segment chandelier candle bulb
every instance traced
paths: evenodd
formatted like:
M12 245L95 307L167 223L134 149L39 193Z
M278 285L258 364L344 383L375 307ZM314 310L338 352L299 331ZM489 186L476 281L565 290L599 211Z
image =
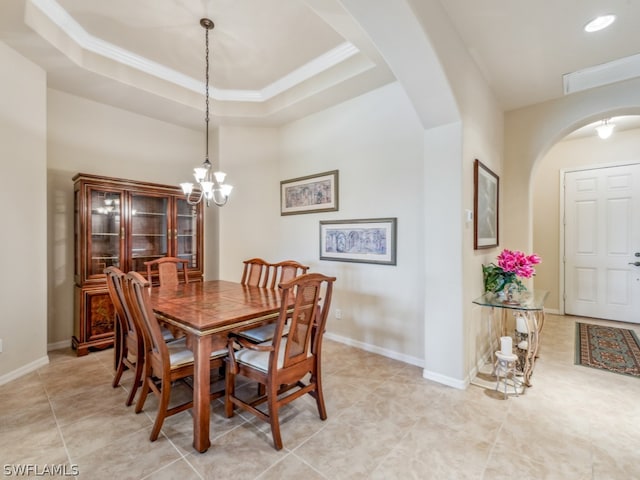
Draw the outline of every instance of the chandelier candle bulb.
M501 353L504 355L512 355L513 352L512 347L512 337L508 336L504 336L500 338L501 342Z

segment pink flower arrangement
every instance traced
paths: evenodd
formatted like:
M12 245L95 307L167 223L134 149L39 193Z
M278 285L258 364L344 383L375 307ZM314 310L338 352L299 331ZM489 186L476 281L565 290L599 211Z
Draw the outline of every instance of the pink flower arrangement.
M535 274L535 270L533 266L541 262L541 258L536 254L526 255L520 251L513 251L505 249L497 256L498 266L508 273L515 273L516 276L524 278L530 278Z
M535 273L534 265L541 263L541 258L536 254L527 255L520 251L512 251L505 248L497 257L497 265L493 263L486 266L482 265L485 291L490 292L499 292L512 286L519 291L526 289L520 278L531 278Z

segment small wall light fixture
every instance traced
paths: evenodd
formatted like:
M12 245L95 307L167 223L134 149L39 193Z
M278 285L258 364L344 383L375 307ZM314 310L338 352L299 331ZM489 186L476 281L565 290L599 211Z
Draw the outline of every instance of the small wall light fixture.
M604 119L601 125L600 125L595 128L599 137L602 139L606 139L610 137L612 133L615 126L615 124L609 123L609 119Z

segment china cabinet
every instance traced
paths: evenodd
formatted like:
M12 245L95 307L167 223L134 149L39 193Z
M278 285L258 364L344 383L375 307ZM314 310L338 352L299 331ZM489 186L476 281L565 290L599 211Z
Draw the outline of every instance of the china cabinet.
M134 270L146 276L145 261L166 256L173 256L189 260L189 281L201 281L203 268L203 214L201 205L189 205L178 187L84 174L74 175L74 242L75 248L74 271L74 333L72 344L78 355L86 355L90 348L103 348L113 344L114 321L115 313L108 294L104 269L113 265L126 272Z

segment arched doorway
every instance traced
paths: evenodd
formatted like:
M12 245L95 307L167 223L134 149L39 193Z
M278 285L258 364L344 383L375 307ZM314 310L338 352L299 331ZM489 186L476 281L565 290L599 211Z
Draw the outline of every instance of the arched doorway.
M640 150L637 145L640 138L640 116L635 115L615 116L611 121L616 127L612 136L603 140L597 136L595 129L602 121L589 122L559 140L540 159L532 176L533 234L533 249L544 258L544 264L537 268L536 287L551 291L547 304L548 312L565 313L565 305L569 307L567 313L626 321L632 321L634 296L628 297L639 282L640 274L625 261L615 267L584 268L574 269L574 258L589 259L592 263L597 256L591 253L575 256L575 237L571 236L577 227L577 220L571 208L566 208L564 183L578 175L581 170L590 169L581 175L593 178L598 173L621 173L605 166L640 164ZM624 255L618 240L619 254L607 254L603 244L607 242L604 232L607 228L607 210L601 210L601 214L597 216L602 225L594 230L601 238L593 248L601 252L602 262L619 263ZM609 205L627 208L620 196L621 192L614 192L614 202ZM581 210L585 213L592 210L593 201L581 202ZM616 279L632 283L627 287L609 288L615 284ZM631 234L631 238L638 237L637 233L621 231L619 226L615 230L620 237ZM615 220L616 213L612 210L610 222ZM640 246L626 245L627 240L623 239L627 249ZM568 188L567 194L572 195L574 188ZM589 241L582 231L584 242ZM627 220L618 219L626 226ZM565 237L568 228L570 238ZM603 178L600 182L608 182Z

